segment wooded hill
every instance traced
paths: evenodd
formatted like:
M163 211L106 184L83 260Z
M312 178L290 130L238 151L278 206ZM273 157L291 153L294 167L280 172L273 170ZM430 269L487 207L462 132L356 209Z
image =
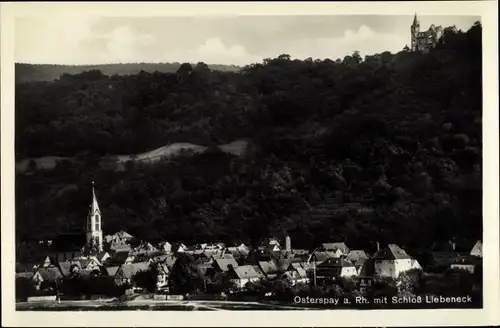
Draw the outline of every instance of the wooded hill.
M126 75L137 74L141 71L152 72L172 73L177 71L182 63L137 63L115 64L89 65L61 65L39 64L15 63L15 83L20 83L40 81L52 81L59 78L62 74L79 74L87 71L100 70L103 74L111 76L114 75ZM209 65L210 70L226 71L230 71L234 72L240 70L240 67L233 65Z
M96 181L106 234L123 229L144 240L192 243L205 240L240 241L252 244L269 235L281 236L289 232L294 247L311 248L320 242L344 240L353 248L363 247L372 241L397 243L411 253L428 248L434 241L455 238L481 239L482 230L482 147L481 26L478 22L468 32L446 33L441 44L428 54L407 52L379 54L362 58L357 53L338 60L293 60L284 55L248 66L238 72L215 71L203 64L183 64L174 72L142 72L125 76L105 74L105 70L94 70L60 77L57 81L23 83L16 87L16 160L42 156L73 157L76 161L59 163L54 170L33 170L16 176L16 235L23 239L48 238L55 234L83 229L90 200L91 180ZM207 147L207 151L197 155L181 155L151 164L130 162L123 172L99 165L100 156L141 153L176 142L189 143ZM253 150L242 156L234 156L214 146L247 139Z

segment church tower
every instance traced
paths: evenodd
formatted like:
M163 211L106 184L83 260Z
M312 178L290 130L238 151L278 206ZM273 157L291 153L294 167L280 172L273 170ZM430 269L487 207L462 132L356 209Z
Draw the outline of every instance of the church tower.
M86 233L86 243L90 250L94 245L98 251L102 251L103 249L102 219L101 214L95 192L94 186L94 182L92 182L92 201L90 207L89 213L87 218Z
M420 31L420 24L417 18L417 14L415 12L413 23L411 26L411 51L417 51L418 49L418 35Z

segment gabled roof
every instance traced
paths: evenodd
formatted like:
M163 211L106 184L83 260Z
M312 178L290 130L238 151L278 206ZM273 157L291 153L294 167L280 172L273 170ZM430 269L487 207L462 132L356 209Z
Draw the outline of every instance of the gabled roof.
M52 267L43 267L38 269L37 273L40 274L44 281L54 281L55 279L59 279L63 278L63 276L59 268L54 266L50 266Z
M111 257L107 259L107 262L112 263L121 264L125 263L125 262L129 256L129 252L130 253L127 249L127 251L118 251L114 253Z
M477 241L473 248L472 249L470 253L472 255L478 254L482 254L483 246L481 241Z
M58 263L61 273L65 276L69 276L71 272L70 271L72 264L71 262L60 262Z
M157 267L159 273L168 274L170 271L167 265L163 263L159 263Z
M276 260L276 266L278 270L279 271L283 272L284 271L289 267L292 262L291 259L280 259Z
M90 216L97 215L101 215L97 199L95 192L94 186L94 182L92 182L92 201L90 206L89 215Z
M311 254L308 260L310 262L314 261L321 262L325 261L330 258L336 258L337 256L337 254L333 252L325 251L316 251L312 254Z
M213 259L234 259L234 257L232 253L220 253L220 252L212 255Z
M166 257L163 263L164 263L170 268L172 268L176 261L177 261L177 257L174 256L174 255L170 255Z
M258 264L261 269L265 274L274 273L278 272L278 268L275 262L271 261L259 261Z
M199 276L204 277L208 274L207 273L208 270L211 266L211 264L203 263L199 263L195 265L194 266L194 267L198 273Z
M411 259L411 257L401 248L395 244L389 244L387 248L384 248L376 252L375 256L374 254L374 259L381 260L386 260L407 259Z
M339 268L346 267L354 267L354 264L348 260L340 258L331 258L318 265L318 267L341 267Z
M350 251L347 256L347 260L348 259L353 262L355 262L359 260L365 260L369 258L365 251L361 250L350 250Z
M344 242L336 242L334 243L323 243L322 246L324 250L331 251L329 250L333 251L340 250L342 253L347 254L349 253L349 249Z
M230 268L231 265L233 268L238 266L238 264L234 258L228 259L215 258L214 260L217 265L223 272L227 272Z
M244 266L240 266L233 268L233 269L235 273L239 279L244 279L261 278L262 274L257 271L256 271L254 267L250 265L246 265Z
M107 267L105 268L107 273L110 277L114 277L119 269L120 269L120 266L110 266L112 267Z

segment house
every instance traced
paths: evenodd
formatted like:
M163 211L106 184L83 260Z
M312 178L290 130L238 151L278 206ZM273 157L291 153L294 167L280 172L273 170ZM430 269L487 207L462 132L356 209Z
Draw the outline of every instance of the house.
M258 261L258 266L264 274L268 279L272 279L278 276L278 268L275 262L273 261Z
M372 289L373 282L373 278L369 276L360 276L358 282L358 288L361 294L365 294L371 291Z
M231 269L228 274L230 279L238 288L243 289L247 283L252 282L256 282L263 278L263 275L254 268L254 266L248 265L243 266L239 266Z
M78 265L80 270L83 270L91 272L94 271L100 271L101 265L98 260L94 257L91 257L87 258L81 258L73 261L70 263L74 263Z
M187 246L182 243L180 243L175 249L174 247L175 251L175 252L182 253L188 250Z
M131 263L145 262L149 262L150 263L154 262L152 258L146 253L138 253L137 255L131 256L126 260L125 264L129 264L128 262L130 258L132 260Z
M235 258L232 253L228 252L218 252L220 253L216 253L212 254L212 260L219 259L235 259Z
M269 245L261 246L258 248L261 253L266 254L271 254L271 253L280 251L281 248L280 248L279 244L267 244Z
M64 277L68 277L72 275L72 273L71 268L72 270L71 262L67 261L68 262L58 262L58 266L60 271Z
M373 257L374 263L374 275L381 277L385 277L398 278L399 274L413 269L421 269L420 264L416 260L406 253L403 249L398 246L394 244L389 244L386 248L378 250Z
M330 258L318 265L316 269L316 273L317 277L324 278L334 278L355 276L358 274L354 264L348 260L341 258Z
M108 252L104 251L94 254L93 256L98 262L102 264L103 263L110 258L111 258L111 256Z
M40 289L43 282L57 282L63 279L63 275L60 270L61 269L57 266L51 266L47 267L41 267L33 274L32 280L35 284L36 289Z
M448 266L452 263L456 261L457 259L461 258L460 254L457 253L453 251L431 251L432 259L432 263L433 261L434 265L441 266Z
M348 260L354 264L358 274L363 274L363 272L362 272L365 267L366 262L369 258L365 251L361 250L350 250L346 258Z
M163 263L166 264L169 269L172 269L177 259L177 257L173 255L169 255L164 259Z
M129 252L130 251L127 250L123 251L118 251L113 254L105 261L104 265L107 266L119 266L125 263L129 257Z
M130 244L119 242L111 242L113 243L109 244L109 250L111 250L115 252L122 252L126 251L128 252L132 251L132 248Z
M131 284L133 276L138 272L142 271L146 271L150 268L150 263L148 262L137 262L139 263L125 264L123 265L119 268L114 276L115 278L115 283L118 285Z
M353 263L355 263L359 260L365 260L369 258L365 251L361 250L350 250L346 257L346 259L347 259Z
M29 280L33 280L32 279L35 273L33 272L17 272L15 275L15 277L16 279L21 278Z
M158 247L159 250L164 252L167 253L167 254L172 252L172 244L171 244L167 241L166 241L159 244Z
M321 245L321 249L325 251L327 251L334 252L338 254L338 256L346 255L349 253L349 249L344 242L336 242L334 243L324 243ZM336 251L340 251L340 254L337 253L338 252Z
M16 273L30 272L33 273L36 271L36 267L39 265L32 263L16 263L15 267Z
M237 261L242 262L249 256L250 250L237 247L230 247L226 249L226 252L229 252Z
M168 280L170 272L170 271L167 265L163 263L158 263L156 269L157 267L156 289L161 290L167 287L168 285Z
M110 266L105 268L105 272L107 276L115 278L116 274L120 268L120 266Z
M306 271L300 264L301 263L291 263L289 268L288 269L284 274L285 278L291 281L292 285L294 285L298 283L308 283L309 281L308 275Z
M222 243L216 243L212 244L205 244L204 251L213 252L218 252L222 251L225 247Z
M315 263L315 265L321 264L323 262L331 258L339 258L341 254L338 250L334 252L328 251L314 251L309 257L307 261L309 263Z
M461 270L462 270L466 271L470 273L474 273L475 269L475 265L469 262L464 262L466 263L453 263L450 265L450 269Z
M482 258L482 252L483 246L482 248L482 243L479 239L479 241L477 241L470 252L470 254L471 256L480 257Z
M211 267L212 268L214 273L218 273L227 272L233 267L233 268L238 266L238 264L234 258L214 258L214 260Z
M49 267L55 265L55 263L57 263L51 256L47 256L44 260L39 266L40 267Z
M474 273L475 271L476 265L480 262L480 258L476 256L472 256L465 257L461 257L454 260L450 265L450 269L455 269L469 271L467 272Z
M133 236L132 236L125 231L122 230L114 234L105 236L105 241L108 243L113 243L111 242L120 243L125 243L133 239Z

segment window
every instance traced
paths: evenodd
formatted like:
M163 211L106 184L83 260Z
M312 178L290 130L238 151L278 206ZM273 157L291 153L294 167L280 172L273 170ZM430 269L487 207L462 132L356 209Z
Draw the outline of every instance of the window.
M92 228L92 222L91 217L88 217L87 222L87 229L89 232Z
M100 217L101 216L97 215L95 217L95 230L99 231L100 229Z

